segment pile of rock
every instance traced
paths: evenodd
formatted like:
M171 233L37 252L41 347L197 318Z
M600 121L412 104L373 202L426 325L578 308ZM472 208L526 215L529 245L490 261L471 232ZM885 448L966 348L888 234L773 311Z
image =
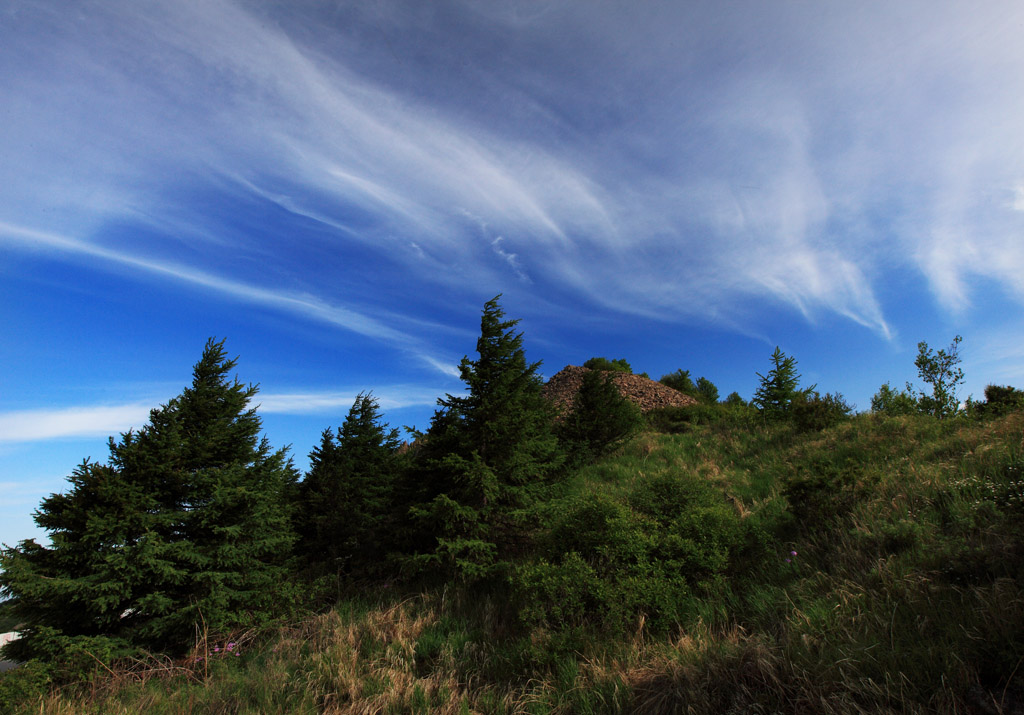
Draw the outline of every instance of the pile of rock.
M640 407L641 411L645 412L664 407L681 407L697 404L697 400L658 382L642 376L623 373L612 373L614 382L622 395ZM585 367L569 365L550 378L543 388L543 395L554 402L560 414L568 411L582 383L583 376L591 370Z

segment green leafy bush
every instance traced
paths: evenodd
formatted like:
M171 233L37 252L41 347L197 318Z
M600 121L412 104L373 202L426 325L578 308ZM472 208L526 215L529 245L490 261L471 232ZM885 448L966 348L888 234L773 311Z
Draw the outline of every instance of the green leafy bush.
M0 674L0 715L6 715L26 706L31 702L45 695L51 687L52 679L52 667L36 659L4 673Z
M791 408L793 421L798 428L807 431L819 431L835 425L849 417L853 410L852 406L848 404L840 393L827 393L822 396L815 391L807 395L801 395L794 399Z
M783 492L788 501L795 522L801 530L810 532L834 526L842 522L850 515L860 496L865 493L867 485L861 481L858 465L854 463L838 466L828 461L797 470L797 474L789 479Z
M736 555L748 545L748 529L724 496L698 478L665 475L639 481L623 503L605 495L584 495L569 501L543 541L541 558L518 567L514 579L524 620L554 628L589 625L621 630L643 617L650 629L663 630L680 621L692 606L695 592L728 572Z
M629 363L624 359L618 359L610 360L604 357L593 357L584 362L583 367L593 370L608 372L620 372L633 375L633 371Z
M886 381L871 399L871 411L876 414L882 414L890 416L902 416L916 414L919 410L916 398L908 385L906 390L896 390Z
M666 407L649 411L645 416L648 425L651 429L666 434L681 434L698 425L717 425L722 427L733 426L740 428L749 428L759 421L757 410L746 404L733 405L719 403L714 405L698 404L681 407Z
M697 388L691 377L689 370L678 369L674 372L662 376L659 380L659 382L684 394L695 396L697 392Z
M719 391L712 381L704 377L699 377L696 383L697 396L700 401L707 404L717 404L719 397Z
M734 391L723 400L723 404L732 407L742 407L747 405L747 402L740 396L738 392Z
M695 398L705 404L716 404L719 398L719 391L712 381L705 377L700 377L694 382L690 375L690 371L680 369L662 376L659 382L680 392Z
M1016 411L1024 410L1024 390L1019 390L1010 386L999 386L992 384L986 386L984 393L986 402L974 404L978 414L983 417L997 417Z

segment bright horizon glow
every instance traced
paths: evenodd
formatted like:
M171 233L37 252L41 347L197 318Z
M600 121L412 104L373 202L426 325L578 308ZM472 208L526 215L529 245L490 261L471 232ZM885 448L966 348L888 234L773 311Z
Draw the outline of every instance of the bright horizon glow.
M38 534L28 515L84 456L104 456L106 437L145 423L149 410L181 393L208 337L225 338L241 381L259 383L264 430L273 445L288 445L300 469L323 428L339 425L357 393L372 390L391 423L426 428L437 396L461 390L457 364L474 349L482 304L499 292L508 317L521 320L529 360L542 360L545 376L596 355L625 359L654 378L683 367L749 399L775 345L797 359L804 383L844 395L863 410L881 383L917 382L913 362L918 340L940 349L961 333L966 398L990 383L1024 385L1024 46L1019 40L1024 6L1005 0L972 7L921 1L774 5L655 1L638 5L560 0L334 3L216 0L184 4L118 0L71 9L53 0L11 0L0 12L0 278L6 340L0 349L0 543Z

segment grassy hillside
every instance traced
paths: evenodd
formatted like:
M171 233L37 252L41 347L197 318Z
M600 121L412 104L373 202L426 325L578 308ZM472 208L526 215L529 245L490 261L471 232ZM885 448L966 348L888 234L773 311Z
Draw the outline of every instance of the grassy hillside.
M265 631L200 636L189 659L136 661L117 669L97 668L92 682L7 706L10 712L80 713L293 712L395 713L814 712L1022 712L1024 702L1024 412L984 422L861 415L823 431L801 431L792 424L764 424L741 410L696 408L667 416L609 457L580 471L561 496L536 511L534 536L506 583L477 588L343 584L339 602ZM8 694L32 684L33 668L0 681Z

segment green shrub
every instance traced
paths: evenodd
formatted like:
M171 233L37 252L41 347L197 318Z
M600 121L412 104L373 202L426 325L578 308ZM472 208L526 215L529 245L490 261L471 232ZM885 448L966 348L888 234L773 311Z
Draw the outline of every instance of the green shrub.
M45 695L51 687L52 675L52 667L36 659L23 664L14 669L0 675L0 715L5 715L16 712L20 708Z
M593 370L609 372L620 372L633 375L633 371L629 363L624 359L620 359L610 360L604 357L593 357L584 362L583 367Z
M623 503L603 495L583 495L569 502L542 543L542 558L519 566L512 580L522 604L520 612L525 621L551 628L591 626L612 630L627 628L642 617L649 628L660 632L682 622L693 607L694 592L715 581L731 568L735 556L749 544L747 527L723 495L698 478L664 475L638 481Z
M719 391L712 381L705 377L700 377L694 382L690 375L690 371L680 369L662 376L659 382L682 393L695 398L705 404L717 404L719 397Z
M916 398L913 394L909 385L906 390L896 390L886 381L871 399L871 409L872 413L896 416L917 414L919 410Z
M569 551L556 563L544 559L518 566L514 575L514 585L524 603L519 614L525 622L561 628L577 627L587 622L603 621L612 601L609 585L598 576L594 568L575 551Z
M718 425L724 427L750 428L761 421L757 410L746 404L735 405L724 403L716 404L698 404L681 407L668 407L651 410L645 416L648 425L651 429L664 434L680 434L686 432L696 425Z
M806 431L819 431L831 427L848 418L853 410L852 406L848 404L840 393L827 393L823 396L814 391L808 395L802 395L794 399L791 407L792 417L798 429Z
M659 382L686 395L696 396L697 388L691 377L689 370L678 369L675 372L664 375L659 379Z
M740 396L738 392L734 391L727 396L723 402L723 404L731 407L742 407L747 405L747 402Z
M846 520L866 488L859 479L860 471L857 464L849 463L840 467L830 463L820 463L811 466L809 474L806 469L800 469L795 476L789 479L783 492L789 503L792 515L801 531L810 532L834 526Z
M1019 390L1010 386L999 386L992 384L985 387L985 402L975 404L975 408L981 417L995 417L1004 415L1014 411L1024 410L1024 390Z
M704 377L699 377L696 383L697 397L703 403L712 405L717 403L719 398L719 390L710 380Z

